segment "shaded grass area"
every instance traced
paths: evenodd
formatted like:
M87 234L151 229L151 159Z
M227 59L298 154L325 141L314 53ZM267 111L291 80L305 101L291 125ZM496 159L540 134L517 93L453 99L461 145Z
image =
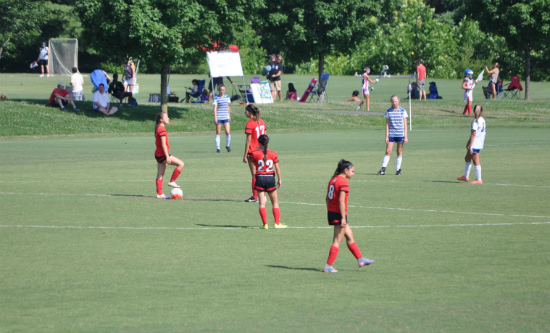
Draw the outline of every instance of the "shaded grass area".
M92 112L91 101L77 102L78 107L85 112L81 115L61 112L57 109L45 106L46 100L58 79L41 80L35 76L22 75L2 75L10 100L0 102L0 136L56 135L147 134L152 132L155 116L160 111L159 104L147 103L148 93L157 92L160 78L155 75L140 75L139 107L124 107L114 116L108 117ZM385 121L382 115L390 106L389 97L396 92L402 97L401 105L410 112L404 92L409 79L382 79L371 94L371 112L356 112L356 102L342 102L358 85L356 77L333 76L330 80L328 92L329 103L299 103L295 101L286 101L261 106L262 116L272 131L319 131L384 127ZM532 83L533 100L484 100L480 90L475 90L474 103L482 103L485 109L484 117L489 120L492 127L524 127L547 128L550 123L550 101L546 93L550 88L550 83ZM471 118L462 119L463 104L459 80L437 80L442 100L412 101L413 128L462 128ZM169 110L173 132L213 132L213 110L211 106L203 104L169 103ZM243 106L234 102L231 107L233 131L243 129L246 122ZM185 90L186 81L198 76L173 75L170 83L173 91L179 91L181 96ZM306 86L310 79L306 76L288 75L285 80L293 80L297 86Z

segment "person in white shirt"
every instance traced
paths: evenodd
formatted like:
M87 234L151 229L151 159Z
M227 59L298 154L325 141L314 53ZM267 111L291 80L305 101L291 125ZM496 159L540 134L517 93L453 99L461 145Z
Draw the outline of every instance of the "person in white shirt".
M471 184L482 184L480 159L479 158L479 154L483 148L486 134L486 124L484 118L482 117L483 107L480 105L474 105L474 112L475 118L471 125L471 134L466 146L467 151L465 159L464 175L456 179L464 182L469 181L469 175L471 168L471 162L474 162L476 176L476 180L471 182Z
M71 76L71 80L72 92L73 100L79 100L79 101L83 100L84 95L83 94L83 89L84 81L82 76L78 71L77 67L73 67L72 70L73 74Z
M47 47L45 42L42 42L42 45L40 49L39 56L37 62L41 67L41 73L40 77L44 77L44 66L46 69L47 73L47 77L49 77L50 76L48 64L49 48Z
M98 88L98 90L94 93L93 98L93 110L97 112L102 113L106 115L112 115L118 111L118 107L111 107L110 104L109 94L105 91L105 87L103 83L101 83Z
M226 148L227 152L231 152L230 143L231 137L230 133L230 129L231 113L229 105L231 101L229 96L225 94L226 89L225 85L221 85L218 87L219 95L215 95L213 103L214 107L214 117L216 129L215 142L217 150L217 153L220 153L220 137L222 124L224 126L226 137Z

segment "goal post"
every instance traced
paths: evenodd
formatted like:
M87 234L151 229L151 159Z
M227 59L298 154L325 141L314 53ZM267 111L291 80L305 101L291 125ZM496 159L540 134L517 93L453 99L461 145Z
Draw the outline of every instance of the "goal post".
M78 67L78 40L75 38L53 38L49 40L49 48L50 52L48 64L49 65L50 73L60 75L72 75L72 67Z

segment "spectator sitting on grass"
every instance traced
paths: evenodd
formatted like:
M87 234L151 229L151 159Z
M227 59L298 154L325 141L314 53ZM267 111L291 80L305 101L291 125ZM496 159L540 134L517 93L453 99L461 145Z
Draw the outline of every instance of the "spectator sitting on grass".
M93 110L97 112L102 113L106 115L111 115L117 112L118 108L110 106L109 94L105 92L105 87L102 82L99 86L98 90L94 93L93 98Z
M71 94L65 89L65 85L63 81L59 81L57 84L57 88L55 88L51 94L50 98L47 104L52 107L59 107L63 111L67 111L64 105L70 104L73 106L73 110L77 112L81 112L75 105Z
M118 74L114 74L113 77L113 81L109 84L108 93L120 100L120 104L122 104L124 98L128 97L128 104L130 104L133 97L131 92L125 92L124 86L122 82L118 81Z
M346 101L350 101L359 102L361 101L359 97L358 99L359 92L360 91L356 90L352 92L352 97L345 100Z

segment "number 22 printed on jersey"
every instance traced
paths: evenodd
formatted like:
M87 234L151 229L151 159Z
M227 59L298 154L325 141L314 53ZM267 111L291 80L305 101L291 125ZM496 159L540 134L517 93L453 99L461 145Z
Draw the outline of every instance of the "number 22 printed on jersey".
M261 172L273 172L273 161L270 159L265 161L263 160L258 160L258 171ZM263 168L268 167L265 169Z

